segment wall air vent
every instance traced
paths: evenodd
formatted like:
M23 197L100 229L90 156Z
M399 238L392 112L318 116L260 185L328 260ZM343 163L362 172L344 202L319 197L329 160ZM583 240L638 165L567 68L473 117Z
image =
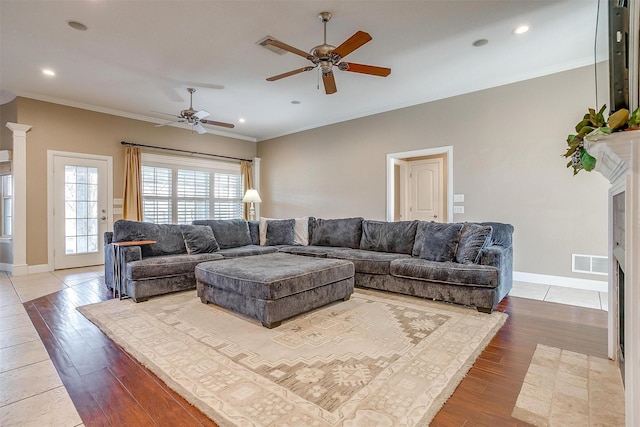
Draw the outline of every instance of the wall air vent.
M572 254L572 272L581 273L603 275L608 275L608 257L590 255Z
M260 40L255 43L261 46L270 51L282 56L283 55L287 53L288 52L280 48L267 44L266 45L266 41L270 39L275 40L276 40L276 38L271 36L266 36Z

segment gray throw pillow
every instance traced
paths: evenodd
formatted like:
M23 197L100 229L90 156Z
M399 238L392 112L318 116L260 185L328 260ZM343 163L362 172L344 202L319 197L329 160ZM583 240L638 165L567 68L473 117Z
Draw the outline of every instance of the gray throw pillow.
M468 223L465 222L460 232L460 237L458 249L455 257L457 263L470 264L477 263L479 260L481 250L487 245L491 238L492 230L492 226L483 226L478 224Z
M181 228L184 241L188 254L210 253L218 251L220 249L212 230L209 226L201 225L182 225Z
M441 223L429 222L426 228L419 258L431 261L444 262L450 262L454 261L459 242L459 234L462 228L462 224L458 223Z
M267 223L267 228L265 245L269 246L278 245L293 245L295 236L295 219L288 219L284 220L269 220Z
M362 235L360 243L360 249L374 251L396 253L411 254L416 233L417 221L403 221L391 222L368 220L362 220Z

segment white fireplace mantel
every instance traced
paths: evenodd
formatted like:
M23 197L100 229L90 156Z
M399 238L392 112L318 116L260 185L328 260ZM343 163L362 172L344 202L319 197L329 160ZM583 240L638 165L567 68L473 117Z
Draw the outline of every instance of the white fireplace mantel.
M609 277L608 352L611 359L618 360L618 345L619 341L617 280L618 272L614 270L614 249L619 253L621 248L614 248L613 232L613 197L624 192L624 230L624 300L625 388L626 426L640 426L640 130L615 133L593 142L585 141L585 148L596 160L596 170L611 182L609 193Z

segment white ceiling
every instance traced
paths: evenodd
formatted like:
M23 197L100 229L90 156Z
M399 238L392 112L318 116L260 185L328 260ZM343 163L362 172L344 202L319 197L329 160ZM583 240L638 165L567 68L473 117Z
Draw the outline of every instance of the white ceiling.
M187 87L195 87L194 108L210 111L209 119L237 124L234 130L207 126L208 132L257 141L355 118L592 64L598 0L559 0L321 1L210 1L90 0L62 1L0 0L1 28L0 89L22 96L146 120L152 123L163 123L168 118L151 110L176 114L189 106ZM317 13L326 10L334 15L328 26L328 44L338 45L358 30L369 32L374 39L348 56L348 61L392 68L391 76L383 78L335 70L338 93L326 96L315 70L270 83L265 78L311 64L302 57L289 53L280 57L255 43L268 35L305 51L322 42L323 32ZM531 25L531 31L519 37L511 33L515 27L524 23ZM83 32L68 27L67 20L79 21L89 28ZM490 41L484 47L472 47L472 42L483 37ZM47 67L56 70L56 77L47 77L40 72Z

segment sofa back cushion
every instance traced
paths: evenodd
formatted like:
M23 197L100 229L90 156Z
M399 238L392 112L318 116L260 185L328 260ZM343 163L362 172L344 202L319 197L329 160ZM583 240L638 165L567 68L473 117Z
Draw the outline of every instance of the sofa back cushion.
M413 248L417 225L417 221L405 221L391 222L367 220L362 220L362 235L360 243L360 249L372 251L407 254L411 254Z
M454 262L459 242L459 235L463 225L459 223L441 223L431 222L426 224L426 231L424 234L421 250L419 256L422 259L440 262Z
M248 222L243 219L233 219L229 220L196 220L191 223L194 225L206 225L210 226L219 245L220 249L224 249L237 247L251 245L252 243Z
M250 232L251 242L252 245L258 245L260 244L260 240L259 229L260 222L256 220L251 220L247 222L249 227Z
M181 254L187 253L181 229L179 225L169 224L157 224L151 223L121 219L114 222L113 235L113 242L137 241L146 240L155 240L157 243L150 245L141 245L142 257Z
M362 235L362 217L357 217L353 218L329 219L315 219L312 229L311 238L311 245L320 246L346 247L355 249L359 248Z

